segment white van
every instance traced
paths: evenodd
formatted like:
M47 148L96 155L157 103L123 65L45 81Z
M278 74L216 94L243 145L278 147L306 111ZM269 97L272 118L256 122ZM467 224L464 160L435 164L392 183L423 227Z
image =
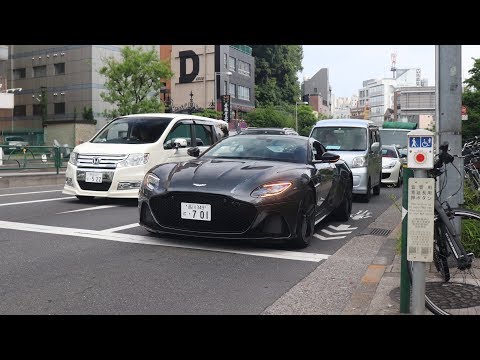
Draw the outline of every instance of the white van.
M81 200L88 200L94 197L125 198L137 198L139 189L145 173L155 165L168 162L180 162L194 158L186 153L189 148L198 147L201 152L228 134L228 122L187 114L179 114L163 113L161 114L140 114L124 116L114 119L106 125L89 141L75 147L70 157L66 172L66 178L63 193L74 195Z
M328 151L337 154L348 164L352 171L353 177L353 193L361 195L367 203L371 199L372 190L374 195L379 195L381 186L382 170L381 140L378 127L371 121L367 120L353 119L328 119L318 121L312 129L310 136L322 143Z

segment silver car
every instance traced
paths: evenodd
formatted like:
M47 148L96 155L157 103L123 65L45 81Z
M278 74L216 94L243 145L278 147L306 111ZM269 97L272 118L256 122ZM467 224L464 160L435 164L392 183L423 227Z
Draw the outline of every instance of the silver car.
M382 171L381 141L378 127L372 121L355 119L330 119L318 121L312 130L310 136L321 142L329 152L336 153L348 164L352 171L353 177L353 193L361 195L366 202L370 200L372 192L375 196L380 194Z

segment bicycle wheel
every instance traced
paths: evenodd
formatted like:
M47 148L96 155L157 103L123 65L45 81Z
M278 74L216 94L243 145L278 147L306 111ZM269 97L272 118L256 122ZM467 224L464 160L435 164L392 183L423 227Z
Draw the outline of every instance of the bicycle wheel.
M447 249L446 257L440 259L439 271L435 266L427 264L425 294L425 303L427 308L433 313L437 315L476 315L480 314L480 263L478 258L473 258L472 265L469 269L461 270L457 268L457 264L449 245ZM455 220L460 222L462 230L462 242L467 253L480 251L480 213L471 210L458 208L452 210ZM436 236L442 236L445 226L440 224L437 228ZM445 266L448 266L449 280L442 273L442 269L445 270ZM411 263L409 263L408 270L411 282Z
M450 274L448 262L449 253L448 246L445 241L441 241L444 237L445 226L440 223L439 224L435 224L434 233L433 259L436 270L441 274L442 280L446 282L450 280Z

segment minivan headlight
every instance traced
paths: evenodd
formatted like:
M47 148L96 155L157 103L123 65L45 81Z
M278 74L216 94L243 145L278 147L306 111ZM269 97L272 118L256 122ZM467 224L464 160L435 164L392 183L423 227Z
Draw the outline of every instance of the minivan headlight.
M365 156L361 156L353 158L352 163L352 168L366 167L367 165L367 161Z
M70 155L69 162L73 165L77 165L78 155L78 153L76 152L72 152Z
M123 160L118 163L117 164L117 168L127 167L134 166L143 165L147 163L148 162L149 154L147 153L140 153L138 154L130 154Z

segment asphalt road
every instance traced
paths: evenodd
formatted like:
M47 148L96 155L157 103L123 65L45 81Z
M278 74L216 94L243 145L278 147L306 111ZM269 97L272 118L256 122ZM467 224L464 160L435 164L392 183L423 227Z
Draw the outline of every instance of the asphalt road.
M237 241L198 239L161 238L150 234L138 225L137 201L96 199L92 204L81 203L75 198L62 194L59 186L32 187L0 189L0 314L259 314L331 256L354 236L370 233L369 224L395 201L400 204L401 189L382 187L380 196L373 196L369 204L355 200L351 218L348 222L343 223L326 219L317 225L315 238L307 249L293 251Z

